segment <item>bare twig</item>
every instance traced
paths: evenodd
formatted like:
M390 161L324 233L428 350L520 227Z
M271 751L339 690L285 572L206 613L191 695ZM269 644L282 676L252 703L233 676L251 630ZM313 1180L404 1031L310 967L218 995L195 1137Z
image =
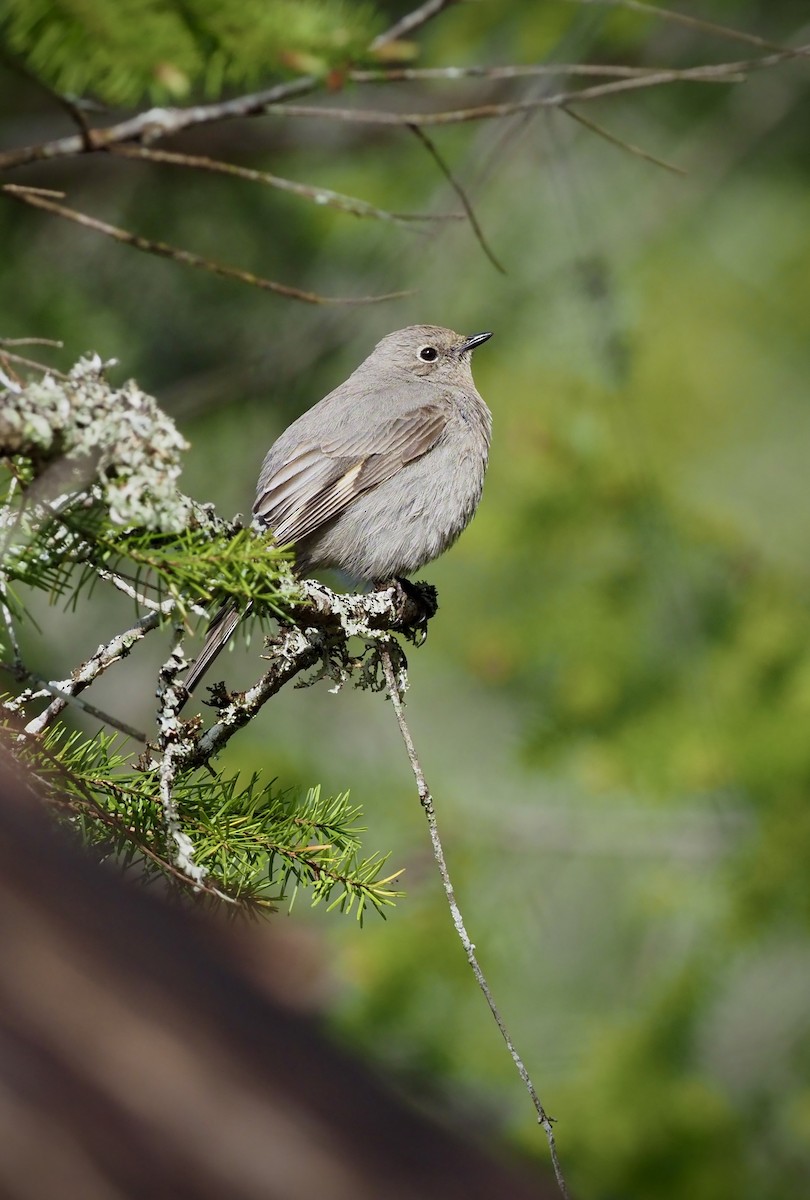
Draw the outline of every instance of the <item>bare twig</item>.
M0 360L6 360L20 365L25 366L51 374L58 378L66 380L69 376L50 365L11 352L5 349L0 349Z
M102 150L111 145L131 141L148 142L179 133L186 129L224 120L261 114L268 104L281 102L291 97L304 95L314 90L320 82L313 77L307 76L262 91L207 105L197 105L186 108L153 108L112 126L90 130L89 147L85 136L75 135L7 152L0 155L0 169L22 165L37 161L48 161L57 157L73 156L85 152Z
M149 742L145 733L117 717L81 698L62 692L54 685L44 680L44 685L53 695L64 698L69 705L75 706L88 715L108 726L117 730L129 738L144 746Z
M125 577L118 573L94 564L93 571L99 578L109 583L118 590L132 599L139 605L144 608L159 612L161 608L160 603L150 598L137 588ZM187 603L188 610L198 616L207 619L209 615L207 610L201 604ZM90 556L92 560L92 551L88 543L88 548L91 552Z
M64 348L64 342L52 339L37 337L24 337L20 338L0 338L0 347L40 346L44 346L59 349Z
M794 49L777 49L775 53L755 59L704 65L689 68L645 70L588 87L548 95L534 96L515 101L472 106L460 109L425 113L410 113L287 104L268 106L266 112L296 117L314 117L341 121L385 125L427 125L450 124L483 119L496 119L544 108L556 108L642 89L683 82L715 82L734 83L743 81L747 72L772 67L793 59L810 55L810 46L801 46Z
M363 69L350 69L345 77L352 82L363 84L372 83L414 82L435 80L452 82L468 78L492 80L563 76L573 76L617 79L640 78L650 75L658 75L670 69L665 67L562 63L544 63L540 64L492 65L471 65L424 68L402 67ZM710 65L706 67L684 68L691 73L685 77L685 81L712 82L715 67ZM785 56L792 55L793 51L784 51ZM700 72L710 71L708 78Z
M229 266L165 243L151 240L58 203L42 195L40 190L6 183L0 190L11 198L60 216L140 250L232 279L297 300L316 305L332 304L355 305L376 303L380 301L401 298L412 293L402 291L375 296L355 297L327 297L270 280L241 269Z
M316 76L307 75L258 92L206 105L195 105L188 108L154 108L104 129L83 129L80 134L10 151L0 154L0 170L29 163L101 150L112 145L132 141L149 142L179 133L188 128L230 119L262 115L268 105L283 102L290 98L305 95L321 86L322 81ZM429 0L407 16L396 22L373 41L372 49L377 49L397 39L404 27L411 32L437 15L454 0Z
M589 130L612 144L633 155L676 174L683 176L688 175L686 170L661 158L656 156L633 143L629 142L608 130L603 126L576 112L569 106L565 106L562 111Z
M426 0L422 4L401 18L371 42L370 48L372 52L392 42L396 41L413 33L457 0Z
M307 76L266 90L220 102L183 108L155 108L103 129L91 129L89 138L73 135L0 153L0 170L103 150L128 142L150 143L195 127L236 118L258 116L270 111L299 115L331 115L333 119L362 120L362 114L355 110L348 110L353 116L341 117L347 110L333 109L296 109L285 102L313 91L320 85L316 78ZM598 87L520 102L516 106L486 105L446 114L383 114L375 123L406 124L454 123L458 121L502 117L539 107L559 107L569 103L594 99L636 87L653 87L679 82L738 82L746 71L764 69L810 53L810 46L801 46L794 49L779 48L775 53L756 59L679 69L643 70L640 75L624 75ZM658 15L665 11L655 8Z
M257 182L299 196L320 206L327 206L352 215L389 221L400 224L463 219L462 213L433 214L404 214L387 211L362 200L323 187L304 184L268 173L205 157L130 145L110 146L109 152L117 156L179 166L193 169L228 175L251 182Z
M9 647L13 655L13 665L15 669L21 668L23 660L11 610L4 599L0 599L0 613L6 632ZM6 573L0 570L0 596L4 597L7 592L8 583Z
M500 273L507 274L506 270L496 257L489 245L470 202L464 190L453 174L433 142L428 136L417 124L409 126L413 133L426 149L459 198L476 238L486 256Z
M730 27L705 20L705 19L638 0L572 0L576 4L619 7L686 26L730 40L784 53L795 54L808 54L807 48L794 51L749 33Z
M545 1131L555 1174L561 1194L567 1198L569 1194L558 1157L552 1122L541 1103L533 1082L514 1044L494 999L488 983L475 952L475 947L467 932L450 877L438 829L434 801L428 786L405 718L400 684L391 654L391 640L381 642L380 653L388 690L416 783L420 801L425 811L435 860L437 864L455 928L475 977L510 1053L512 1059L528 1092L537 1115L538 1122Z
M35 72L21 59L9 52L6 48L1 48L0 54L10 65L14 70L28 79L49 96L60 107L65 111L80 131L80 135L86 142L85 148L89 148L87 141L90 135L90 131L87 117L80 104L76 99L57 90Z
M19 681L25 681L40 689L36 692L28 692L10 702L7 706L14 711L19 711L35 699L49 696L58 697L65 700L67 706L73 706L106 725L116 729L128 737L146 746L148 738L143 732L81 698L64 692L55 684L38 677L20 662L10 663L0 661L0 668Z
M138 620L128 629L101 645L87 661L74 671L70 679L55 682L51 685L57 696L41 714L26 725L25 732L32 735L41 733L66 707L70 697L78 695L88 687L113 664L128 654L134 645L159 625L162 617L170 613L176 603L170 598L163 602L159 611L150 612Z

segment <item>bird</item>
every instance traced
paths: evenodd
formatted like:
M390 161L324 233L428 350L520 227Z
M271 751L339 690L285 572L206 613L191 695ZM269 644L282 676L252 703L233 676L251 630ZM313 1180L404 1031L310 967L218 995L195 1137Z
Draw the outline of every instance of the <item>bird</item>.
M471 353L492 336L491 331L465 336L436 325L415 325L387 334L344 382L290 424L272 445L261 466L253 510L253 528L272 535L275 545L293 545L297 575L321 568L337 568L359 584L374 585L411 575L450 547L472 519L481 498L491 439L492 414L476 389L471 370ZM250 609L226 601L211 620L202 649L183 683L190 694Z

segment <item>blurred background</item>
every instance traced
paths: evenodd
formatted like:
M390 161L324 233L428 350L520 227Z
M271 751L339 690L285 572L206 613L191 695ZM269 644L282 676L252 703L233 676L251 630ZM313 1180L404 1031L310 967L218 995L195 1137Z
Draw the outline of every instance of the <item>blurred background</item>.
M281 428L350 372L384 332L419 321L496 334L475 356L475 381L495 414L491 463L480 513L457 546L423 575L438 587L441 607L425 646L410 653L409 720L435 797L459 898L494 993L557 1128L559 1149L576 1196L779 1200L803 1192L810 1170L810 613L808 462L810 458L810 66L800 57L730 84L679 83L578 105L580 115L685 172L679 175L608 141L560 110L431 130L431 136L467 191L504 274L493 268L465 221L403 227L335 212L247 182L100 155L16 170L2 180L65 190L68 204L109 222L290 284L337 296L414 289L409 297L365 307L311 307L158 259L0 197L0 336L61 338L60 368L92 348L153 393L191 442L183 488L225 514L249 511L261 458ZM546 1145L453 934L393 713L380 696L317 687L282 693L228 749L223 764L334 794L348 790L365 811L365 850L390 850L408 893L387 919L357 923L297 905L286 923L311 965L313 993L340 1035L430 1103L546 1162ZM803 0L700 0L682 9L767 42L760 46L623 6L505 0L453 6L418 34L420 66L588 61L678 68L745 58L810 41L810 15ZM459 201L417 138L400 129L265 117L197 129L170 145L348 193L395 212L449 212ZM569 77L502 83L468 79L367 88L337 96L337 104L427 110L553 92L574 84ZM126 607L99 594L81 612L46 611L31 662L52 678L116 630ZM70 117L6 59L0 66L0 149L71 133ZM168 643L133 654L128 687L92 697L131 723L150 728L156 667ZM165 70L166 46L152 87L135 80L118 98L138 108L186 86ZM230 685L256 675L256 644L225 659ZM381 28L409 6L378 3Z

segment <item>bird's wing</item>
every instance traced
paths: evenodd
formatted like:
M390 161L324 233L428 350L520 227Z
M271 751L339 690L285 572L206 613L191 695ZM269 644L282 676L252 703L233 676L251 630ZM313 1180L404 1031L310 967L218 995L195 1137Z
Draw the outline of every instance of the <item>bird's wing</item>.
M261 477L253 514L273 531L277 543L284 544L300 540L339 514L360 494L384 482L407 463L423 456L440 440L446 425L446 412L437 405L424 405L377 426L371 435L367 429L354 433L343 433L315 441L301 442L284 458Z

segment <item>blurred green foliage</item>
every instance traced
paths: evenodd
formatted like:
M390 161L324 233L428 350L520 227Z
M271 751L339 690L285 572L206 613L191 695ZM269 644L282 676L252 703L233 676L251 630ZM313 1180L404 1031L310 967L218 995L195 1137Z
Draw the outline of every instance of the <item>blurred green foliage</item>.
M324 211L258 188L125 162L76 162L29 169L29 181L67 189L73 202L117 222L307 288L345 295L414 286L416 296L370 309L308 309L190 273L9 205L0 208L5 298L0 298L1 332L64 337L71 355L91 345L161 397L195 444L186 489L228 510L248 507L262 452L287 421L347 374L381 333L419 319L497 335L476 357L476 380L496 415L492 459L482 510L456 548L427 572L443 602L426 647L411 656L410 719L438 802L450 860L473 938L549 1112L577 1195L628 1200L679 1196L771 1200L801 1194L810 1171L810 804L810 507L807 502L810 255L806 134L810 112L807 63L798 60L727 85L680 84L581 107L589 118L688 171L680 179L601 140L558 113L434 131L435 141L465 185L507 275L496 275L465 225L443 224L419 233ZM269 720L228 750L236 764L351 795L364 808L370 843L410 863L407 898L386 925L319 931L335 975L335 1018L349 1035L446 1106L461 1082L483 1127L504 1129L541 1159L536 1127L452 936L388 707L367 696L280 695ZM422 65L560 60L685 65L758 56L756 46L613 6L508 1L454 6L419 35ZM392 210L448 211L457 201L408 132L268 120L218 126L188 141L196 149L353 194ZM688 12L776 44L801 40L807 5L797 0L703 0ZM62 126L49 101L9 72L0 81L3 144L19 144ZM396 103L433 109L522 93L517 86L445 81L402 88ZM351 103L394 104L392 89L354 90ZM232 672L250 677L249 659L234 657ZM407 6L378 6L390 20ZM148 720L148 696L132 706Z
M158 0L68 0L55 6L47 0L7 0L0 15L0 39L37 75L60 92L96 98L107 104L136 104L147 96L157 101L185 99L193 89L215 97L226 87L255 87L273 70L320 74L362 57L379 24L372 5L338 0L242 0L238 6L226 0L197 0L193 3L173 4Z

